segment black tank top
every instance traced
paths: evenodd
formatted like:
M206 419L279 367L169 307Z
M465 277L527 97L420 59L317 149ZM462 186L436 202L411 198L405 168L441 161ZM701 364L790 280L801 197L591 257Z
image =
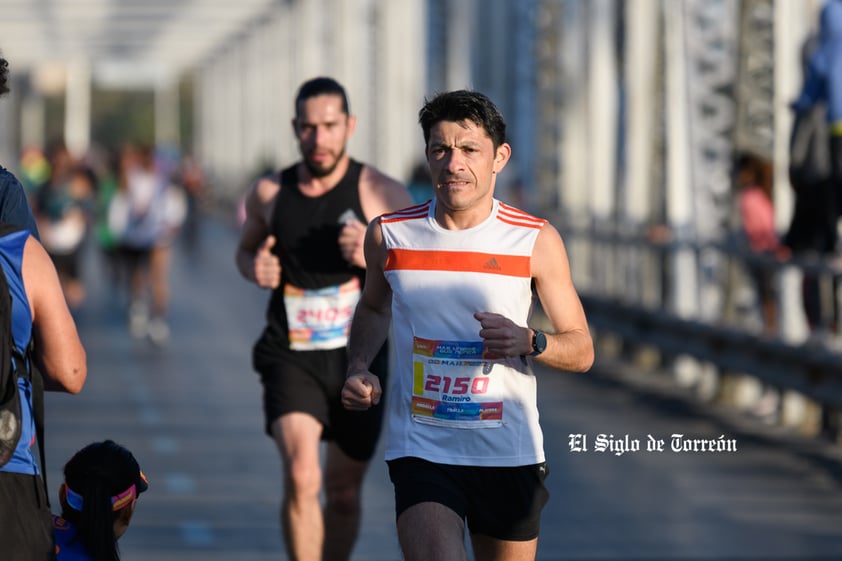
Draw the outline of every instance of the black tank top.
M361 286L364 279L365 269L350 265L342 256L337 242L342 225L340 219L349 209L363 223L367 222L362 210L359 197L359 179L363 164L352 159L345 175L333 189L318 197L307 197L299 191L296 165L285 169L280 174L280 186L269 230L277 239L273 252L279 256L282 269L281 284L271 295L267 316L268 327L263 337L271 339L265 343L288 347L286 310L284 304L284 288L288 283L300 288L313 289L342 284L357 276Z

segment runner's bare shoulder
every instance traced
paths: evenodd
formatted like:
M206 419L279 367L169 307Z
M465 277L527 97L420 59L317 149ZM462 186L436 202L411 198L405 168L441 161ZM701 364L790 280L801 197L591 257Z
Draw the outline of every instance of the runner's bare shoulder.
M263 176L254 182L252 191L254 196L259 202L264 203L270 202L277 195L280 190L280 185L274 176Z
M259 178L252 184L247 201L247 214L251 216L260 216L267 224L274 210L274 205L280 190L280 185L275 176L268 175Z
M369 220L384 213L401 209L411 205L412 200L406 187L400 182L370 165L365 165L361 171L360 182L360 196L362 207Z

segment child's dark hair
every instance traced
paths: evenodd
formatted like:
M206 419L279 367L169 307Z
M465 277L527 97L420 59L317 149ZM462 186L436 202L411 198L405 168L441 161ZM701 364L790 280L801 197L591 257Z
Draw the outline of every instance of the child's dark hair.
M64 466L65 498L61 516L76 526L76 539L80 540L95 561L119 561L120 557L113 525L123 509L129 508L140 493L146 490L147 483L136 460L130 451L110 439L88 445L77 452Z
M744 151L736 154L734 162L734 172L736 176L736 180L738 188L743 188L752 185L761 187L764 192L771 197L773 188L773 171L771 161L752 152Z

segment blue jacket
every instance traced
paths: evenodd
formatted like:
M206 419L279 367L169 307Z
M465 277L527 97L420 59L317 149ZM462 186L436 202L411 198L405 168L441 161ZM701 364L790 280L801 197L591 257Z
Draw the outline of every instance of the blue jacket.
M58 561L92 561L92 558L82 543L75 540L76 530L72 524L61 517L53 516L53 523L57 557Z

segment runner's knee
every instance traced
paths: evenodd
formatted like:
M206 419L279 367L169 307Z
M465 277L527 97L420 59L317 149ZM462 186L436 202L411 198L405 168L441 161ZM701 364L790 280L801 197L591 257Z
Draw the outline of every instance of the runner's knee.
M297 496L311 496L318 495L321 487L321 470L318 465L314 465L309 462L293 461L287 466L287 472L285 478L285 483L288 493L292 493Z
M360 507L361 494L359 484L332 484L325 481L325 494L327 502L335 510L346 513L352 513L358 511Z

